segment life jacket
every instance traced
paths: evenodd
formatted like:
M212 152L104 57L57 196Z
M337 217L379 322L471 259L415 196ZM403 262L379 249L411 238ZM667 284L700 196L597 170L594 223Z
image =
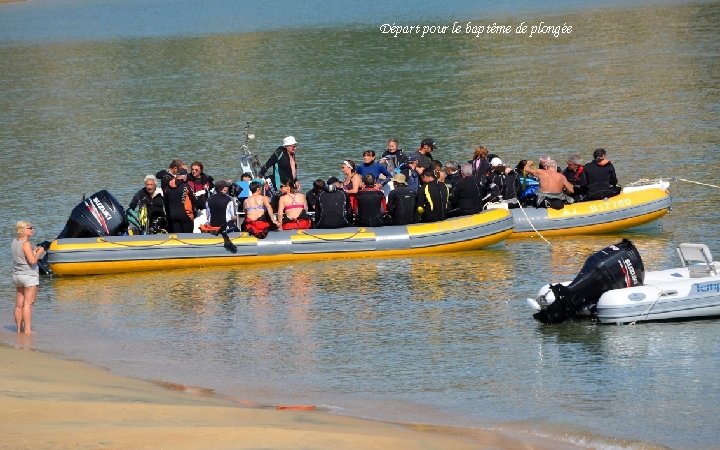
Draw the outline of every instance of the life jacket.
M254 221L246 219L242 225L242 229L248 233L253 236L261 239L265 238L272 227L272 223L268 221L260 219Z
M305 217L299 217L295 219L288 219L286 218L283 220L282 227L283 230L301 229L310 229L312 226L312 219Z

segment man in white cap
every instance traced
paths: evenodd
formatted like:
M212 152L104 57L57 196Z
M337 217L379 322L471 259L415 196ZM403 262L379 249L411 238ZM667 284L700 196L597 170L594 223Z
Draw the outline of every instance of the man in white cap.
M268 169L273 168L273 175L271 179L276 190L279 189L280 184L284 181L297 179L297 165L295 157L295 152L298 144L296 140L293 136L288 136L283 139L282 145L278 147L265 164L261 168L259 175L263 178Z

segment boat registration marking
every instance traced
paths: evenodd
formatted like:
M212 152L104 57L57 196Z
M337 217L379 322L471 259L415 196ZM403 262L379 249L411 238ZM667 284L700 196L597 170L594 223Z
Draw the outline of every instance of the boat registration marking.
M581 203L577 204L566 205L563 209L558 211L558 214L553 214L553 216L565 217L596 213L631 207L633 203L632 199L625 198L614 200L609 200L601 202L593 202L593 204L586 203L586 204ZM558 210L549 210L549 212L554 211Z
M692 293L701 294L716 293L720 293L720 281L712 281L714 282L697 283L693 284L692 289Z

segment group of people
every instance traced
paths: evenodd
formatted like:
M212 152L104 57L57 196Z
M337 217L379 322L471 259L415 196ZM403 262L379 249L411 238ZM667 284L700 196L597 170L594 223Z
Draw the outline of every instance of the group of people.
M134 195L128 207L129 231L142 234L162 232L186 233L194 231L196 217L207 217L202 226L213 229L234 224L237 213L236 199L229 194L233 184L228 180L216 180L205 173L203 164L198 161L192 163L189 170L181 160L173 159L167 169L161 170L154 175L147 175L144 180L144 187Z
M377 161L375 150L364 150L361 164L347 158L340 163L343 180L333 177L315 180L311 189L303 195L297 180L296 139L289 135L261 168L259 175L263 178L271 170L270 182L279 192L263 201L263 180L251 184L251 197L244 207L246 216L244 228L253 233L275 229L316 228L338 228L355 225L364 226L402 225L419 222L436 222L452 217L479 213L488 202L507 201L510 207L529 206L561 209L564 205L578 201L607 198L621 193L615 170L604 149L594 150L592 161L583 165L579 155L570 156L565 169L561 171L556 161L547 156L540 158L536 167L533 160L522 160L513 168L508 166L496 155L490 154L485 146L476 147L472 159L461 164L453 160L442 163L431 156L437 145L432 138L424 138L416 151L406 154L395 137L388 140L386 149Z
M241 177L247 188L239 195L234 190L235 184L227 180L216 180L204 173L202 163L195 161L188 168L179 160L173 160L167 168L145 178L145 187L136 193L129 205L129 211L145 208L137 221L145 226L140 232L151 233L161 230L171 232L193 232L195 218L202 213L207 218L201 230L212 231L224 226L231 231L237 222L237 212L240 207L245 217L241 229L260 236L277 229L338 228L349 226L379 226L441 221L447 218L478 213L490 202L507 201L510 208L522 206L560 208L569 203L610 197L620 192L615 170L604 149L595 149L592 161L583 165L579 155L571 155L564 170L560 170L556 161L546 155L537 162L522 159L515 167L510 167L483 146L476 147L472 159L462 163L452 160L442 163L431 155L438 145L432 138L424 138L416 150L406 153L395 138L388 139L386 149L377 160L375 150L363 150L361 164L347 158L340 163L341 178L316 179L309 191L303 192L298 181L297 140L292 136L287 136L261 167L255 179L248 172Z

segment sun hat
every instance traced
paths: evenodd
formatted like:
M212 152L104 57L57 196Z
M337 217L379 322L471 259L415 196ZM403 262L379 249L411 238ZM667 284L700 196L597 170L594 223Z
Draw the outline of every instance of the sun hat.
M392 176L391 181L395 183L404 184L408 183L407 182L406 177L404 174L400 173L396 173L396 174Z
M297 143L296 139L292 136L288 136L283 139L283 146L294 145L298 144Z

